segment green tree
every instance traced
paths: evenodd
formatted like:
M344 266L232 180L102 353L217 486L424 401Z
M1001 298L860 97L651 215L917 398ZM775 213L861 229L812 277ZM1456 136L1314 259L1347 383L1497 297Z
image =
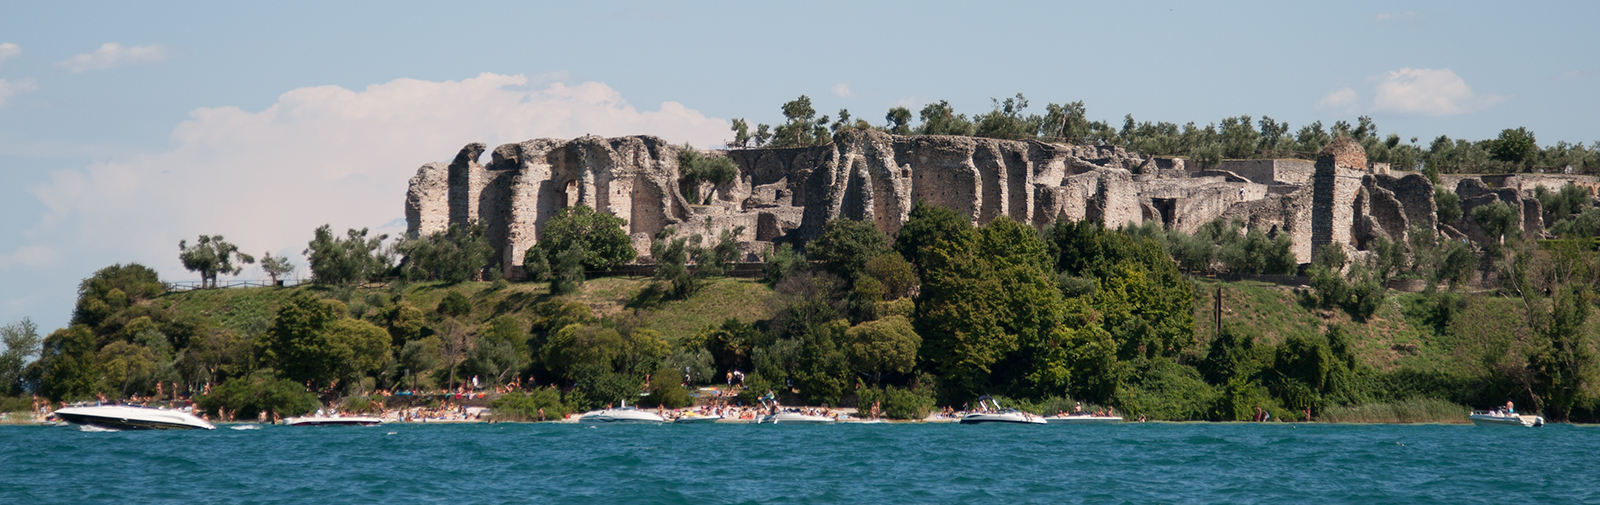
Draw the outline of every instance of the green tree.
M95 393L102 390L101 373L95 360L96 345L94 333L85 325L75 324L64 329L57 330L45 338L42 344L39 358L28 367L29 381L35 385L34 391L54 401L72 401L92 398Z
M945 99L938 102L926 105L919 113L921 124L918 129L917 133L925 135L971 135L974 130L974 124L963 114L955 114L952 106Z
M166 286L154 270L139 264L118 264L98 270L90 277L80 283L78 291L79 296L72 318L72 324L84 324L93 329L98 328L117 312L145 301L150 300L166 292Z
M490 378L496 384L504 383L508 379L527 367L531 360L526 346L527 332L516 318L509 315L501 315L484 324L479 332L480 336L471 358L472 369Z
M1497 138L1489 142L1488 150L1493 159L1523 166L1523 168L1530 168L1539 151L1534 135L1524 127L1513 129L1504 129Z
M458 291L449 291L441 300L436 308L436 312L442 316L453 318L461 318L470 315L473 306L467 297Z
M537 243L525 250L523 267L526 280L537 282L541 282L549 280L551 275L551 266L547 252L543 245Z
M763 252L762 256L763 262L763 275L762 280L770 286L775 286L781 281L806 269L809 264L803 252L795 251L790 243L785 242L776 245Z
M816 112L809 97L802 95L796 99L785 103L781 108L783 114L786 119L786 123L777 127L774 131L771 147L779 148L802 147L827 143L819 137L818 133L826 133L827 116L816 120Z
M879 320L867 322L848 329L845 333L845 352L855 370L871 373L875 383L879 382L884 372L905 374L910 372L915 364L922 339L916 333L909 320L901 316L890 316Z
M466 227L451 223L447 229L421 237L403 240L396 245L396 249L404 256L400 270L407 278L419 280L440 280L451 284L479 279L484 270L493 264L494 249L485 235L486 225L476 221Z
M248 377L230 379L217 386L210 394L202 396L196 401L200 409L212 416L219 416L221 410L225 408L233 419L249 420L264 412L271 418L304 415L317 409L319 405L317 396L309 391L302 385L290 380L276 377L271 370L261 370Z
M738 175L738 168L731 159L726 156L709 157L702 155L692 146L686 143L679 151L678 162L680 173L680 186L685 196L692 203L700 203L699 187L702 182L709 182L714 185L713 191L725 187L736 180ZM703 202L708 203L714 195L709 193Z
M382 243L388 235L380 235L371 238L367 237L368 229L350 229L344 238L333 236L330 225L323 225L316 230L313 238L304 252L308 259L314 282L320 284L345 285L364 282L381 277L389 269L390 259L382 250Z
M262 269L271 279L274 285L278 284L282 278L293 272L295 268L294 264L286 257L282 256L274 256L271 252L267 252L262 255L260 264Z
M188 246L186 240L180 240L180 260L185 268L191 271L199 272L202 276L202 286L216 287L216 278L219 273L237 275L243 268L233 262L236 260L243 264L251 264L255 262L254 257L238 251L238 247L225 241L221 235L211 236L202 235L193 247Z
M581 267L590 270L611 270L636 258L636 252L632 246L632 240L624 229L626 221L608 213L597 212L584 204L562 209L557 215L547 222L540 239L547 253L559 255L577 246L581 251ZM559 263L555 257L550 257L552 264Z
M897 106L890 108L885 117L888 132L897 135L910 135L912 131L909 125L912 116L910 111L906 107Z
M1441 224L1448 224L1455 223L1462 218L1462 212L1459 197L1456 193L1449 191L1442 187L1435 187L1434 198L1437 208L1437 216Z
M14 396L22 394L26 388L26 367L31 358L40 356L42 340L37 331L37 327L28 317L0 328L0 344L5 348L0 354L0 396Z
M675 237L676 229L669 227L661 232L652 244L652 255L657 265L655 275L656 289L670 298L685 299L694 295L703 285L703 280L689 271L688 265L691 258L700 254L701 235L695 235L688 237Z
M344 304L335 300L320 299L301 290L292 295L280 308L271 329L258 340L257 345L264 361L277 369L284 377L299 383L327 384L342 377L341 370L345 364L338 362L344 353L329 340L329 333L348 312ZM385 350L390 339L381 329L377 329Z
M574 244L557 252L551 263L552 269L550 277L550 289L552 294L564 295L576 292L582 287L586 279L583 260L588 254L581 244Z
M729 147L737 147L742 148L747 147L751 139L748 123L742 118L734 118L730 129L734 132L734 140L729 145Z
M847 219L836 219L827 223L822 236L807 245L807 253L810 258L820 261L825 269L851 282L863 274L869 261L891 250L888 238L870 222Z
M1539 346L1531 355L1528 363L1536 388L1538 401L1553 421L1566 420L1588 387L1594 366L1593 337L1585 327L1591 305L1586 292L1579 286L1558 287L1548 315L1539 314L1534 320L1534 329L1541 334Z
M964 218L949 208L931 204L918 200L909 214L907 220L897 235L894 248L904 258L912 263L921 275L931 261L930 256L934 245L941 240L950 240L959 237L971 228L970 219Z

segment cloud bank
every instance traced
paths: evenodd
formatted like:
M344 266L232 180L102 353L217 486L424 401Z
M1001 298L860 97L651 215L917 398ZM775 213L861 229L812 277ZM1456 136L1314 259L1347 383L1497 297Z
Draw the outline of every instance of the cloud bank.
M92 53L83 53L76 55L69 59L57 63L58 66L69 69L71 73L77 74L92 70L107 69L120 66L158 61L166 59L169 55L169 51L165 47L158 45L149 45L125 47L118 43L106 43Z
M20 56L22 52L19 46L14 43L0 43L0 63L3 63L5 60Z
M707 117L676 102L663 102L657 110L638 110L607 85L597 82L529 88L525 76L484 74L466 80L440 82L400 79L354 91L335 86L299 88L282 94L275 104L254 113L235 107L199 108L173 130L170 150L53 173L49 182L29 189L47 211L12 251L0 251L0 272L23 267L106 265L134 261L157 268L167 280L193 278L176 260L178 240L220 233L249 253L289 253L297 262L315 227L329 222L337 230L368 227L390 232L403 231L403 202L407 181L424 162L449 161L463 145L478 140L492 145L543 137L569 138L586 134L606 135L653 134L671 141L719 146L727 132L727 121ZM59 279L68 286L79 279Z
M1372 87L1365 95L1350 87L1342 88L1326 95L1316 103L1317 109L1348 113L1379 112L1421 116L1445 116L1462 114L1482 110L1505 100L1505 96L1475 93L1462 78L1449 69L1414 69L1408 67L1370 77L1367 81Z
M16 81L9 81L5 79L0 79L0 108L7 107L11 98L21 94L37 90L37 85L35 81L31 79L24 79Z

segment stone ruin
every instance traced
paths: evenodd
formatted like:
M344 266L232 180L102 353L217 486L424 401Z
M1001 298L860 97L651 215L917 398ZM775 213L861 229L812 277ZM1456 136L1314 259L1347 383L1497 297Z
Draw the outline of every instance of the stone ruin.
M1335 245L1356 253L1378 236L1404 243L1413 229L1435 229L1448 238L1483 240L1483 232L1470 223L1437 223L1433 184L1421 174L1394 175L1385 168L1372 170L1359 143L1343 137L1328 144L1313 163L1296 160L1228 160L1213 169L1193 170L1181 159L1144 156L1113 146L1085 146L953 136L897 136L870 130L844 130L828 145L799 148L701 151L704 156L729 158L738 168L736 180L722 186L700 182L701 202L687 200L677 161L681 147L652 136L605 138L591 135L571 140L541 139L497 146L483 164L484 143L467 144L450 163L424 164L411 179L405 203L409 237L445 230L449 225L481 221L497 254L496 263L510 279L520 277L523 252L537 241L546 221L564 208L581 204L623 218L642 259L648 256L650 240L668 226L685 235L717 236L736 229L747 261L776 241L802 244L819 236L828 220L843 218L870 221L887 234L897 233L917 200L948 207L980 224L1004 216L1043 228L1061 220L1092 220L1113 227L1150 221L1191 234L1213 218L1237 219L1274 237L1287 232L1299 262L1308 263L1317 249ZM1600 184L1593 176L1533 175L1446 178L1446 184L1460 195L1464 212L1499 199L1523 210L1523 230L1542 233L1541 209L1532 192L1539 185L1554 190L1570 181L1595 190Z

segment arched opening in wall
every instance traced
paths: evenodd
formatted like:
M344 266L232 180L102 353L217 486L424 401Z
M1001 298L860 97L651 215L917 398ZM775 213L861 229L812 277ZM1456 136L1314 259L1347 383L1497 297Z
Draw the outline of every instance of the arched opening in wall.
M1004 192L1000 175L1004 169L1000 159L988 146L980 146L972 156L972 160L981 178L981 204L979 216L980 223L987 223L1005 212Z
M1176 203L1176 199L1172 198L1151 198L1152 205L1158 212L1160 221L1165 229L1172 229L1174 222L1174 218Z
M865 202L866 198L865 194L867 181L864 180L863 170L854 162L848 168L847 179L841 207L841 216L856 220L862 220L866 218L867 211Z
M579 188L577 180L569 180L564 186L562 208L573 206L579 199Z

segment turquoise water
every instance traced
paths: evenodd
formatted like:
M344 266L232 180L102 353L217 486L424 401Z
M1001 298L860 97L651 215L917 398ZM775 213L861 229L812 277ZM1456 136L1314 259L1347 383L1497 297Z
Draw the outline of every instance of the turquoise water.
M252 431L125 432L91 433L56 427L0 427L0 503L841 503L1498 503L1600 503L1600 428L1557 425L1534 429L1436 426L1151 423L1110 426L896 425L785 426L715 425L689 426L584 426L545 424L403 425L310 428L268 427Z

